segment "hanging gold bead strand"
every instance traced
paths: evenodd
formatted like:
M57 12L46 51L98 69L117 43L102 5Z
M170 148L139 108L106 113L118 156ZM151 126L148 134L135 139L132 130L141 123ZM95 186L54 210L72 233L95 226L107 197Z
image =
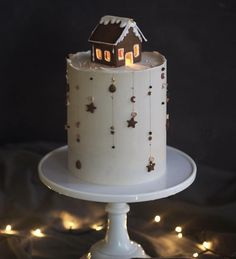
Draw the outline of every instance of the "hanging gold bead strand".
M79 143L80 141L80 135L77 131L76 138L76 142ZM80 123L78 120L75 124L76 128L79 129L80 127Z
M70 88L69 82L68 79L68 75L66 73L66 92L69 92Z
M135 110L135 104L136 100L135 91L134 72L132 72L132 83L131 92L132 92L130 100L132 105L131 119L129 120L127 120L128 126L128 127L135 128L135 126L138 122L135 119L136 115L137 117L137 112Z
M94 113L97 108L94 103L95 98L94 97L94 90L93 77L90 77L91 84L92 90L92 95L88 97L88 99L90 103L86 105L86 111L92 113Z
M70 87L68 79L68 77L66 74L66 105L68 110L68 106L70 105ZM70 128L69 124L68 123L68 119L67 117L67 122L64 127L66 131Z
M109 87L109 89L108 89L111 94L111 112L112 110L111 117L112 117L111 120L110 133L112 136L112 149L115 149L115 134L114 117L114 93L115 93L117 88L116 88L114 75L112 75L111 81L111 85Z
M149 148L149 154L148 165L146 167L148 172L154 171L155 164L154 162L155 158L152 155L152 141L153 137L152 126L152 93L152 88L153 90L151 79L151 71L149 71L149 87L148 91L149 101L149 130L148 134Z
M75 138L76 136L76 142L79 143L80 141L80 135L77 131ZM75 126L78 130L80 127L80 121L76 121L75 124ZM78 83L77 85L76 83L75 87L76 91L79 91L80 88Z
M78 120L74 123L74 127L77 129L76 132L75 136L76 142L76 143L80 143L81 138L80 136L79 129L80 131L80 126L81 124L79 120ZM82 167L81 161L80 160L76 160L75 165L76 169L80 170ZM76 91L79 91L80 89L79 85L77 83L75 86Z
M165 92L166 100L166 128L168 131L169 125L169 119L168 108L168 104L170 100L170 99L168 91L168 84L164 82L163 84L162 82L162 86L161 89L167 91ZM164 105L165 103L165 101L162 101L161 104ZM163 69L162 67L162 71L164 71Z
M162 82L162 89L165 89L166 91L166 103L168 106L168 102L170 101L169 93L168 92L168 85L165 81L163 84ZM166 130L168 130L170 126L170 117L168 111L168 107L167 105L166 121ZM165 73L166 73L165 70L166 70L165 67L162 67L161 70L162 71L161 75L161 79L165 79L166 78ZM164 102L161 103L164 104Z

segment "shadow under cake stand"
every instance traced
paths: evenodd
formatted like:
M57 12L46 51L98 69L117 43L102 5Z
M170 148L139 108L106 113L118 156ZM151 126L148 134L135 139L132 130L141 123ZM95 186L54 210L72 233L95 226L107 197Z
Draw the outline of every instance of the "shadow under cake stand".
M53 151L46 155L39 163L39 177L44 184L51 189L61 194L74 198L92 201L108 203L105 210L108 214L108 224L105 238L93 245L88 253L82 258L103 259L125 259L139 257L148 258L141 246L135 242L130 240L127 230L127 214L130 206L126 203L141 202L159 199L173 195L187 188L194 180L196 176L196 164L190 157L181 151L171 147L167 147L167 167L166 174L155 180L147 183L129 186L109 186L93 184L81 181L79 183L77 177L69 173L67 167L67 145Z

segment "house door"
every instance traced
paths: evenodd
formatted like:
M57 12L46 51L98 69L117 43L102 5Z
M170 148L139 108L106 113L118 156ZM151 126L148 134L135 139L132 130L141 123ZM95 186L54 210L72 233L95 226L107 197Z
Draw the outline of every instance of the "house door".
M131 52L127 52L125 55L125 65L128 65L133 64L133 53Z

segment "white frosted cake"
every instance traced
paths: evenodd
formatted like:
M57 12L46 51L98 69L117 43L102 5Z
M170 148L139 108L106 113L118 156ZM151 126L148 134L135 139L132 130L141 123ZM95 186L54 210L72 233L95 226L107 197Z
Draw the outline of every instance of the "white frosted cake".
M165 173L166 163L166 60L159 52L141 52L141 40L146 40L136 24L132 19L110 16L104 16L93 32L90 38L92 46L90 51L71 54L67 60L67 122L66 126L68 133L68 164L69 172L77 176L79 181L85 181L90 183L108 185L128 185L139 184L154 180ZM116 30L116 34L109 38L106 35L106 42L101 41L101 34L107 30Z

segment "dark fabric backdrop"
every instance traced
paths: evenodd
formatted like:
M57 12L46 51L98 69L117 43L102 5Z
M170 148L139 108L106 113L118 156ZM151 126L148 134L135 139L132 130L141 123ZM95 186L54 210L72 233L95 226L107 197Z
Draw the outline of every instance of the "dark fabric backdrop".
M187 248L191 252L195 250L184 243L182 248L176 241L175 235L169 236L158 235L158 230L151 225L147 228L144 222L149 222L157 212L168 216L164 224L168 231L178 224L187 224L189 231L194 235L202 230L208 231L208 235L218 236L218 245L224 253L230 254L235 253L235 248L236 232L236 160L234 148L236 144L236 106L235 102L236 42L236 2L228 0L185 1L181 0L150 0L146 1L128 0L115 1L107 0L94 1L64 0L51 1L41 0L0 0L0 178L0 227L12 221L18 222L18 228L34 227L43 223L53 225L51 216L56 211L65 210L82 217L88 215L92 224L95 218L104 215L103 205L76 200L61 196L47 189L40 182L37 176L37 165L42 156L54 148L66 143L66 133L64 129L66 118L65 93L66 89L65 72L67 54L89 49L88 37L101 16L108 14L133 17L149 41L143 45L145 50L156 50L165 55L168 61L168 68L170 128L168 134L168 144L183 150L194 158L198 167L198 175L194 184L183 192L167 199L132 205L130 224L136 227L133 233L144 233L141 243L145 243L146 237L152 238L152 246L146 244L145 248L152 256L185 254ZM67 247L67 237L63 237L65 253L50 257L50 253L42 246L35 250L33 258L66 258L73 251ZM82 235L79 240L84 243L78 251L76 236L73 253L84 254L89 246L102 237L94 234L84 241ZM50 243L56 252L60 245L54 241ZM14 257L10 255L7 259L28 257ZM37 254L38 249L42 255Z
M236 6L235 1L223 0L193 1L155 0L144 1L130 0L111 1L109 0L93 1L63 0L53 1L38 0L32 1L0 0L0 83L1 87L0 98L0 143L18 142L35 140L58 141L67 141L64 126L66 119L65 98L65 58L67 54L89 49L88 38L92 30L101 17L106 14L133 17L149 41L143 45L145 50L157 50L165 55L168 61L168 81L171 100L169 106L171 125L168 137L169 144L181 148L191 155L198 161L211 165L232 170L236 169L234 147L236 143L235 75L236 67Z

